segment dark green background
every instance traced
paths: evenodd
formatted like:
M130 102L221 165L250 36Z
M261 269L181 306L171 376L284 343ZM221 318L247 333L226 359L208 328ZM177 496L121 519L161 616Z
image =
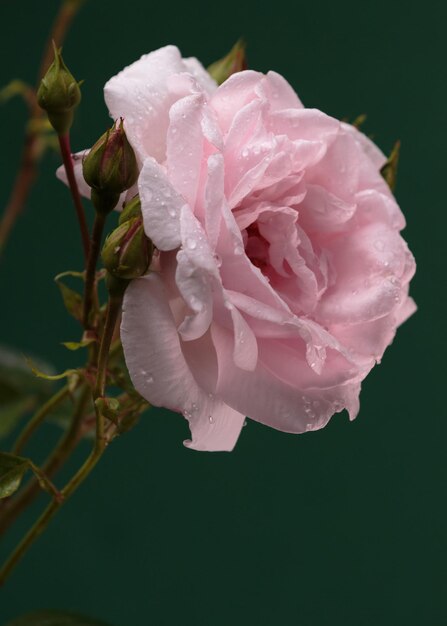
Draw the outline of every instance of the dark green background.
M274 69L286 76L307 106L316 106L339 118L368 112L366 129L387 152L396 138L402 138L402 156L397 196L409 223L405 234L419 266L411 288L420 310L401 330L382 362L363 384L361 414L353 424L341 413L322 431L301 436L285 435L249 421L233 454L200 454L182 448L188 430L182 417L155 410L146 415L136 430L114 444L89 481L69 502L0 593L0 623L26 610L49 607L80 611L109 621L115 626L330 626L440 626L447 623L446 588L446 486L445 367L446 145L445 16L438 0L408 3L357 0L261 3L257 1L169 2L89 0L75 22L65 47L65 58L76 75L85 79L82 104L73 132L73 148L88 147L109 123L101 92L103 84L114 73L146 52L171 42L207 64L222 55L242 33L249 42L249 66L263 71ZM59 159L47 156L42 173L0 265L2 323L0 341L46 357L60 369L76 362L77 356L67 355L58 342L76 339L76 326L66 319L52 278L58 271L80 268L79 240L68 195L52 174ZM14 77L33 79L44 40L58 1L19 0L15 3L2 1L0 7L1 84ZM17 164L26 108L17 100L0 109L1 173L0 200L3 206ZM0 544L2 558L31 521L30 514ZM40 437L39 447L56 434L50 426Z

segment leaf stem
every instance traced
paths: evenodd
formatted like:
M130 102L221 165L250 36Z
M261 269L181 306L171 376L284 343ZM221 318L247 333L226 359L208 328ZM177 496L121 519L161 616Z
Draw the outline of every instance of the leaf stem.
M58 136L61 153L73 201L79 224L85 260L89 258L90 243L88 229L84 210L76 179L74 172L73 161L70 146L70 140L68 132L67 134Z

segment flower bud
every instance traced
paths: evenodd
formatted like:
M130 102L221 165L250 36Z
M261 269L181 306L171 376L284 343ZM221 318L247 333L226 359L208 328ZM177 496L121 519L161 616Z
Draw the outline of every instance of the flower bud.
M153 251L153 244L145 235L141 217L133 217L119 225L107 238L104 244L101 255L105 267L111 275L119 279L130 280L140 277L147 273L151 262Z
M77 82L66 66L61 55L61 49L58 50L53 41L54 55L54 60L41 81L40 85L37 92L37 98L39 106L47 112L50 123L59 135L63 135L67 133L72 125L74 110L78 105L81 99L80 83Z
M123 125L123 118L115 124L107 132L102 135L92 148L83 161L83 173L85 181L92 189L92 200L97 210L106 213L113 209L118 201L120 194L131 187L136 181L138 177L138 167L135 154L127 138Z
M227 55L221 59L211 64L207 69L208 72L217 83L219 85L226 81L232 74L247 69L246 57L245 55L246 45L244 39L239 39Z

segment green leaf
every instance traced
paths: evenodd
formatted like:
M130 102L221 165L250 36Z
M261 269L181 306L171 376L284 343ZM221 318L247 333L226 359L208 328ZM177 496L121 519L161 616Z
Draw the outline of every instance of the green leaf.
M62 346L63 345L68 349L72 351L75 351L79 349L87 346L96 341L94 338L88 338L90 339L85 339L79 342L62 342Z
M55 281L59 288L67 311L78 321L82 321L83 311L83 299L81 295L63 283L62 278L69 276L71 276L84 279L84 274L80 272L69 272L63 272L55 277Z
M104 622L83 616L65 612L43 611L38 611L23 616L5 624L4 626L110 626Z
M29 468L28 460L22 457L16 456L11 454L0 452L0 498L5 498L10 496L19 488L24 475Z

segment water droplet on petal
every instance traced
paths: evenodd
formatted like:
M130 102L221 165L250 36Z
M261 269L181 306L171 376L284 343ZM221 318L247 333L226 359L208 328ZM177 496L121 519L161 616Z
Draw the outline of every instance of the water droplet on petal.
M196 240L190 238L188 239L187 240L187 245L189 249L193 250L197 247L197 243Z

